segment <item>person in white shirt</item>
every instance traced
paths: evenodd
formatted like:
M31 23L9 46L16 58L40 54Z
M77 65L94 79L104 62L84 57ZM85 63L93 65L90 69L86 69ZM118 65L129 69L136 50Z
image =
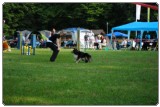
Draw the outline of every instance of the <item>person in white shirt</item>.
M106 47L107 43L105 37L103 35L101 38L100 49L102 49L102 47Z
M121 44L120 45L121 48L126 48L127 44L127 41L124 37L123 40Z

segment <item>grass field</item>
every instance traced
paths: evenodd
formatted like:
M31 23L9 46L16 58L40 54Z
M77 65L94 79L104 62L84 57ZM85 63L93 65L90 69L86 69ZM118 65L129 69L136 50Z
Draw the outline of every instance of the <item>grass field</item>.
M16 49L12 49L12 52L8 53L3 53L3 96L2 100L5 105L154 105L158 104L158 51L121 51L87 50L87 52L91 54L93 58L91 63L85 63L81 62L77 64L73 61L73 56L70 49L62 49L58 56L57 60L53 63L48 61L52 52L48 49L36 49L36 55L20 55L20 51Z

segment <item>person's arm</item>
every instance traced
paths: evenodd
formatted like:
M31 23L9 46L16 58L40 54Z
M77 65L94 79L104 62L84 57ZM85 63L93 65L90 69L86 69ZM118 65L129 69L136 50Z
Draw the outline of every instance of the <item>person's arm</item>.
M56 41L56 45L57 43L58 50L60 50L61 43L59 42L61 41L60 38L57 38Z

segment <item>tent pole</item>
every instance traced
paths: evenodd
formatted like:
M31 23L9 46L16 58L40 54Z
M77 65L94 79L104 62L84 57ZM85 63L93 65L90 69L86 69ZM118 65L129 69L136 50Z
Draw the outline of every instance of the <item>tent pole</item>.
M150 22L150 8L148 8L147 11L147 21Z
M111 38L110 42L112 45L112 42L113 30L111 30Z
M143 32L145 31L141 30L140 39L140 51L142 48L142 42Z
M157 37L158 40L158 31L156 31Z
M80 52L80 29L78 27L77 34L77 48Z
M23 44L24 46L23 42L22 38L23 40L23 36L21 32L20 33L20 45L21 55L25 53L22 51L22 47L24 50Z
M128 31L128 41L130 38L130 32L132 31Z

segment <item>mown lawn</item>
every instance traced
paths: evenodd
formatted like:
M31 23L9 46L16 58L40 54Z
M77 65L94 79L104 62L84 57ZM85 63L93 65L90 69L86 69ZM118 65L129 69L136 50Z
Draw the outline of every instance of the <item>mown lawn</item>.
M8 53L3 53L3 66L3 96L2 100L5 105L157 105L158 101L158 51L118 51L90 50L86 51L92 55L92 63L85 63L81 62L77 64L73 61L73 56L70 49L62 49L55 63L49 62L49 60L51 53L50 49L36 49L36 55L20 55L20 51L16 49L12 49L12 52Z

